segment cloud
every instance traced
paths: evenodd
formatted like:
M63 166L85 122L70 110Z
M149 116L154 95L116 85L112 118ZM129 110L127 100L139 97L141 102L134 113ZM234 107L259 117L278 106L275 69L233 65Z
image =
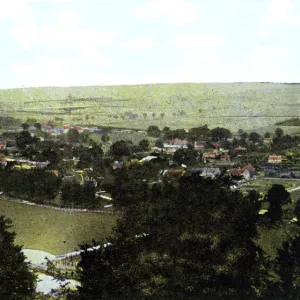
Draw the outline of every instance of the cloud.
M61 86L84 85L93 85L100 84L105 81L104 69L105 63L104 61L94 61L93 68L83 62L75 62L72 60L62 59L46 56L40 56L29 63L16 63L11 66L10 71L18 78L22 78L18 81L24 86Z
M15 19L22 18L26 17L31 14L34 10L32 6L28 4L27 0L21 1L23 0L12 0L8 1L1 1L0 4L0 19L3 18L10 18Z
M261 25L262 34L271 34L274 30L275 26L280 25L295 25L300 24L300 14L298 15L292 11L294 7L292 0L271 0L268 4L267 12L266 14L262 20Z
M250 53L245 56L243 61L240 66L241 74L245 74L243 75L246 76L248 81L271 81L278 82L283 81L283 77L288 82L292 75L290 73L290 67L291 63L295 60L296 53L293 49L284 47L259 46Z
M152 40L147 38L139 38L132 41L122 43L121 46L122 49L131 50L140 50L152 48L153 46L154 45Z
M196 8L193 3L183 0L152 0L142 4L135 9L136 16L139 18L153 18L151 19L157 18L162 19L166 22L172 25L177 26L182 26L186 24L195 22L197 19L197 15Z
M214 48L222 44L227 40L224 36L210 35L189 34L183 34L181 35L176 36L172 39L171 40L171 44L179 47L192 48L204 48L202 49Z
M107 31L95 28L89 29L83 29L84 20L83 16L79 14L70 12L62 12L57 14L53 22L49 24L44 24L38 25L30 12L27 16L20 20L18 19L14 21L11 31L11 35L12 39L20 43L25 50L30 50L36 47L48 51L60 51L67 48L71 53L76 53L90 60L97 59L103 55L103 51L99 50L103 44L115 40L119 33L119 30L113 30Z

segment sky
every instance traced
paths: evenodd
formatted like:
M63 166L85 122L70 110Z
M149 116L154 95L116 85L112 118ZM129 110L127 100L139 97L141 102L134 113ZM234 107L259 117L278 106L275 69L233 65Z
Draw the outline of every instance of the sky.
M300 26L300 0L51 0L0 0L0 88L52 86L74 86L193 82L300 82L300 77Z

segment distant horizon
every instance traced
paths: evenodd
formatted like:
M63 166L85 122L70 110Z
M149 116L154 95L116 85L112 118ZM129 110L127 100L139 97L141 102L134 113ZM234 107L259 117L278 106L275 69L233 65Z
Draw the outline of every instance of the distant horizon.
M245 84L300 84L300 82L283 82L261 81L248 81L219 82L186 82L182 81L184 82L166 82L148 83L118 84L109 84L87 85L81 85L59 86L52 85L46 86L28 86L16 87L4 88L0 88L0 90L26 89L43 88L64 88L85 87L107 87L128 86L139 86L160 85L166 85L193 84Z

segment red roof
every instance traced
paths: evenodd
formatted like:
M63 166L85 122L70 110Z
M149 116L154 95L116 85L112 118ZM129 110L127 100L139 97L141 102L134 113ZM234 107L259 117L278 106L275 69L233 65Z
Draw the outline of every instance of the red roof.
M239 176L243 174L244 170L242 169L233 169L231 173L233 174L231 175L238 176Z
M235 148L235 151L246 151L247 149L243 147L239 146L240 147Z
M221 155L221 159L231 160L230 159L230 155L227 155L223 154L225 155Z
M206 142L195 142L194 144L194 148L205 148L206 144Z
M255 171L255 168L250 164L246 165L244 168L243 166L243 170Z
M214 153L205 153L204 156L206 158L216 158L216 154Z
M269 161L281 161L282 159L282 157L280 156L272 155L270 156L269 157Z

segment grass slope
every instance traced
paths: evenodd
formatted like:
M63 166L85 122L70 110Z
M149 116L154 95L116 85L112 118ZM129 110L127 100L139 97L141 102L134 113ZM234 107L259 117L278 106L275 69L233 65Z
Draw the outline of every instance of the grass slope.
M173 128L187 128L207 124L212 127L225 126L235 131L240 128L247 129L269 126L289 118L299 116L298 110L300 101L300 84L256 83L183 83L181 84L163 84L123 86L70 87L66 88L54 87L0 90L0 107L5 115L16 117L24 120L28 117L36 117L42 120L57 117L63 118L66 122L120 126L130 128L146 128L150 125L155 124L161 127L166 126ZM124 120L121 116L130 112L138 115L135 120L126 115ZM73 101L68 100L68 94L72 95ZM143 114L148 114L145 118ZM161 117L162 112L165 116Z
M116 216L107 214L93 213L73 213L31 206L6 200L2 198L0 200L0 215L4 215L12 219L14 227L11 229L17 233L16 240L17 244L23 245L23 248L41 250L55 254L67 253L77 249L79 244L86 242L91 243L92 239L98 240L106 238L109 234L116 221Z

